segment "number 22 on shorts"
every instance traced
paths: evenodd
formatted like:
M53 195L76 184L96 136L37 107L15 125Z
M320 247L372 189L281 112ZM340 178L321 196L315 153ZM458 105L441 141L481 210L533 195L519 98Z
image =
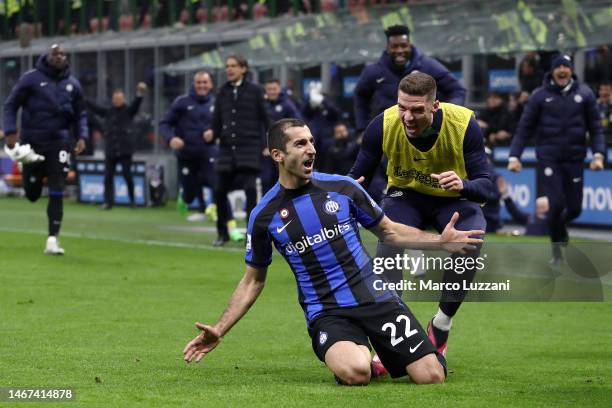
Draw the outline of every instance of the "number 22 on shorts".
M390 330L390 334L391 338L390 342L393 347L405 340L403 336L396 337L397 332L397 328L395 324L391 322L387 322L381 327L382 331ZM416 329L411 330L410 323L410 319L405 315L397 315L396 321L398 324L403 321L405 322L405 329L404 333L406 338L408 338L418 333Z

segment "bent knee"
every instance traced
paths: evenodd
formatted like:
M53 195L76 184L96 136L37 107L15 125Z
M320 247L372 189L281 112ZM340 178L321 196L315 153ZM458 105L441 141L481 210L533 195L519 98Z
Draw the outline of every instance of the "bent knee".
M417 372L412 374L411 377L412 381L417 384L442 384L445 380L444 370L438 363L438 366L432 365L422 369Z
M365 385L369 384L371 376L370 367L369 365L359 364L352 364L341 368L336 371L335 374L341 380L343 384L348 385Z
M413 382L417 384L437 384L445 382L445 370L441 363L436 355L432 353L425 356L407 366L407 373Z

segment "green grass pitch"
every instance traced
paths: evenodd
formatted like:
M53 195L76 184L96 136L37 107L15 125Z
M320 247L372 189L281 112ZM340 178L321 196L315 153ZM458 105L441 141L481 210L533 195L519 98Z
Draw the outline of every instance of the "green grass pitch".
M227 300L244 271L243 252L238 243L217 251L208 245L214 237L210 232L195 231L173 208L99 211L95 207L71 203L66 205L61 241L68 254L63 257L45 257L42 252L46 236L45 199L33 205L22 199L0 199L0 387L70 387L76 391L77 401L61 404L68 407L160 407L183 406L235 407L305 407L418 406L445 407L500 406L590 406L612 407L612 303L599 302L533 303L465 303L455 319L448 350L450 376L443 386L415 386L404 380L375 380L367 387L337 387L329 371L314 357L297 297L293 276L279 255L269 270L266 288L255 306L214 351L199 364L185 365L180 350L196 333L193 323L197 320L213 323L224 309ZM434 302L407 302L424 325L438 306Z

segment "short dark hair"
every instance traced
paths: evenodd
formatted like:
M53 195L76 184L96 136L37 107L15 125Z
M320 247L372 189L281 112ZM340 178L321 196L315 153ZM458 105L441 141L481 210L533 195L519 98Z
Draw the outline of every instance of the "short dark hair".
M612 86L612 82L607 80L605 80L600 83L599 82L599 87L604 86Z
M306 123L300 119L294 118L287 118L276 121L272 124L268 131L267 136L267 142L269 150L276 149L286 152L286 148L287 138L286 130L292 127L305 127Z
M276 83L276 84L280 85L280 80L276 78L271 78L267 80L266 80L264 84L272 83Z
M231 54L225 59L226 63L228 59L235 59L239 66L240 66L247 69L247 72L249 68L248 61L244 56L237 54Z
M410 33L410 31L408 27L404 25L394 25L387 27L384 32L388 41L390 37L395 36L402 36L404 35L409 37Z
M437 89L436 83L433 77L427 74L420 72L412 72L404 77L400 82L399 86L399 90L406 94L418 96L428 96L428 99L435 100Z

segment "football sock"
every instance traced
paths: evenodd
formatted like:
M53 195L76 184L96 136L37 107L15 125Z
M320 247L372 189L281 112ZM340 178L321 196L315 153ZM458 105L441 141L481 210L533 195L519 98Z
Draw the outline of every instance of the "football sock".
M433 323L434 329L437 328L441 330L448 331L449 331L452 325L452 317L443 312L442 309L439 308L437 313L436 314L433 319Z
M57 236L59 233L63 216L63 197L54 195L50 195L48 204L47 208L48 224L48 236Z

